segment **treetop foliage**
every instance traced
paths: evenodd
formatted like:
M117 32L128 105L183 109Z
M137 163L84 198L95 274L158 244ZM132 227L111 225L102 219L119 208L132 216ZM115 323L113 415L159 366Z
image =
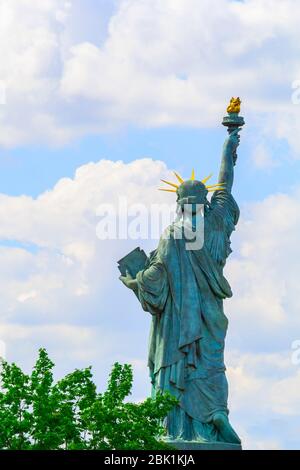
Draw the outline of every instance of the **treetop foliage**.
M73 450L118 450L142 449L153 450L164 449L168 447L159 439L164 435L163 420L178 401L169 394L159 394L154 398L148 398L139 404L124 401L131 393L133 378L132 365L115 363L110 374L107 388L104 393L97 393L90 367L81 370L77 369L54 384L53 375L54 364L50 359L45 349L40 349L38 358L31 374L27 375L15 364L3 362L0 374L1 385L0 390L0 449L19 450L54 450L58 449Z

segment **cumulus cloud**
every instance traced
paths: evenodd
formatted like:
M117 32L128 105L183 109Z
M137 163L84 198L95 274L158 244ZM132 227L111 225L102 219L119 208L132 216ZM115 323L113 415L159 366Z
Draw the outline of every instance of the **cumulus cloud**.
M5 84L5 103L2 107L0 116L1 122L0 141L2 145L15 145L32 140L34 134L40 139L47 135L47 139L51 136L58 141L64 139L65 133L64 129L60 130L53 112L55 105L55 91L62 69L60 35L63 31L65 19L70 3L57 0L50 0L33 4L27 0L0 0L0 52L1 56L0 71L1 84Z
M101 161L84 165L77 170L73 179L67 178L61 179L53 189L42 194L35 199L27 196L15 197L0 195L0 217L2 221L0 235L2 242L11 243L10 247L2 246L0 250L2 283L0 288L6 308L2 309L8 317L18 312L20 316L29 310L36 313L35 321L44 314L52 321L54 316L61 316L59 305L64 304L73 314L77 309L76 302L84 302L84 298L94 295L100 296L100 285L109 284L117 259L121 257L123 249L138 242L125 240L121 247L116 240L99 240L96 234L97 225L101 219L98 215L100 204L110 204L113 209L117 211L120 196L126 197L128 207L136 201L146 206L163 200L163 196L156 189L160 177L168 171L162 162L154 162L149 159L142 159L127 165L122 162Z
M271 169L279 165L279 162L275 160L268 148L266 144L259 144L254 149L252 158L254 163L257 168L262 169Z
M234 316L234 321L238 326L246 344L248 338L255 339L255 345L261 349L270 350L274 344L270 342L269 337L277 338L278 342L288 348L300 333L300 319L298 314L299 304L297 296L297 288L298 266L300 262L300 253L297 239L300 228L299 188L295 188L290 194L283 194L271 195L264 200L244 208L243 215L234 239L236 246L235 251L236 255L229 261L227 268L228 275L234 287L234 296L228 307Z
M71 21L75 18L77 1L51 1L34 3L24 0L0 0L1 22L0 28L1 48L0 80L6 82L6 105L1 108L0 144L12 146L28 142L46 142L59 145L84 134L103 132L132 124L140 126L186 125L201 126L215 125L223 114L225 104L231 95L241 95L245 105L244 110L260 134L280 138L288 138L296 157L299 153L298 134L299 106L293 104L292 95L298 92L291 87L299 77L298 57L299 53L298 30L300 11L298 3L292 0L277 1L273 0L249 0L242 2L230 0L120 0L108 21L106 38L99 29L99 42L88 35L74 33ZM258 160L265 165L265 157Z
M58 364L58 373L63 374L72 368L94 364L97 381L103 385L113 361L137 363L136 395L143 396L146 392L147 374L145 369L141 374L138 357L146 355L150 317L140 314L136 299L130 297L118 279L117 260L139 244L139 240L101 240L97 237L96 229L100 219L99 206L109 204L118 211L119 196L125 197L129 207L137 201L147 207L154 203L170 201L171 197L156 190L160 177L171 177L164 163L146 158L127 164L105 160L84 165L77 170L73 178L63 178L50 190L34 198L25 196L15 197L0 195L0 217L2 221L0 237L0 258L1 262L0 283L0 338L6 346L8 360L17 360L29 369L38 347L45 346ZM142 241L147 252L155 246L156 241Z
M298 441L299 399L300 372L299 368L292 364L290 350L271 353L244 353L240 350L233 351L227 350L227 364L230 364L227 370L227 374L230 385L229 403L232 422L237 426L242 439L244 448L261 450L266 449L299 449Z
M230 401L233 418L241 427L241 433L247 448L299 448L297 421L299 417L299 359L300 318L297 281L300 256L298 237L300 226L299 188L295 188L288 194L278 194L270 196L262 201L243 207L241 219L233 239L234 252L226 267L226 274L233 288L234 296L225 305L227 314L230 319L230 326L227 341L227 360L229 381L231 386Z

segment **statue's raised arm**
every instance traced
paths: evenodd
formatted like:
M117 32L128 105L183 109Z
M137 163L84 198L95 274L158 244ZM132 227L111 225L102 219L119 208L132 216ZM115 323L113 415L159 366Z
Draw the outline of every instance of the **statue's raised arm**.
M225 189L229 192L231 192L234 176L234 168L237 158L237 147L239 146L240 138L239 133L244 123L244 119L239 115L241 102L240 98L232 98L227 109L228 115L223 120L223 125L228 128L229 137L224 142L221 165L220 170L218 184L224 184Z
M240 138L238 133L241 129L235 129L224 142L221 164L218 181L219 184L223 184L225 189L229 192L231 192L234 176L234 164L235 166L237 156L236 151L239 144Z

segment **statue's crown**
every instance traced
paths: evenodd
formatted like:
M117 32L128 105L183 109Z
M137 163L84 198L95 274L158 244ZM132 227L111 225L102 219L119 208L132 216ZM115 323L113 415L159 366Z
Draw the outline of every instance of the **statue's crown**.
M162 179L161 181L169 185L174 189L159 188L160 191L172 192L177 194L179 198L186 197L189 195L195 195L200 192L206 196L208 192L224 189L225 183L217 183L213 185L207 186L206 182L211 178L212 174L200 181L195 179L195 172L193 168L191 176L189 179L185 180L176 172L174 172L177 179L180 184L173 183Z

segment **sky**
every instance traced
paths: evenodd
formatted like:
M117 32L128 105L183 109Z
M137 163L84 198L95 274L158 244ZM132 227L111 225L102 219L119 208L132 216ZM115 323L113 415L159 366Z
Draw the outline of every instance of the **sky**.
M116 361L133 363L135 377L132 400L141 400L150 394L147 366L147 348L150 320L135 298L118 280L117 260L139 245L148 252L155 248L158 240L99 240L96 232L101 204L118 204L119 197L147 205L173 202L173 195L157 191L160 178L172 179L171 171L176 170L187 178L194 167L198 178L213 174L212 181L216 182L226 130L221 124L230 96L240 96L246 125L242 131L233 192L241 210L241 218L232 238L232 252L224 271L234 293L233 298L225 301L225 312L229 319L226 355L231 420L247 449L300 449L300 359L298 355L300 332L298 285L300 210L300 86L299 37L300 3L296 0L105 0L45 0L41 2L26 0L0 0L0 282L0 349L9 361L15 361L27 371L33 366L39 347L46 347L56 366L57 379L75 368L92 365L99 391L104 388L112 364Z

